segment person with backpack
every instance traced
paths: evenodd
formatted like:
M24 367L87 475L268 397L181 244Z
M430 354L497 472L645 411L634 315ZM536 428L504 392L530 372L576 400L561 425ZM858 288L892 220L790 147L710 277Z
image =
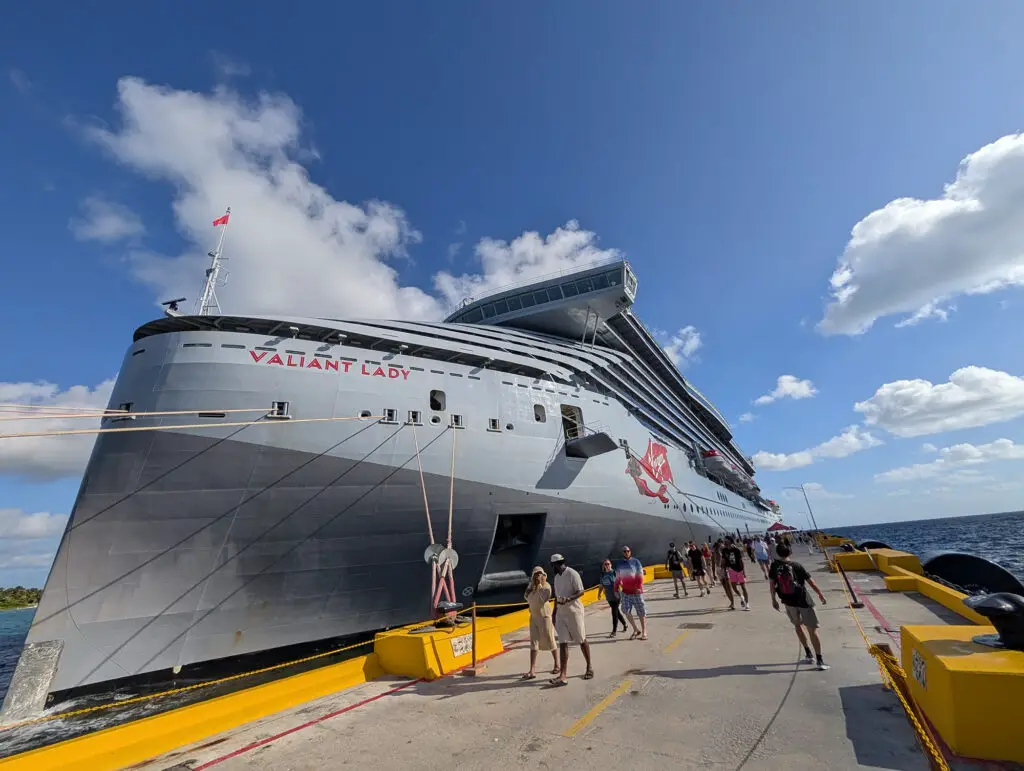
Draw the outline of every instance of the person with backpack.
M670 542L666 560L666 567L671 573L675 590L674 597L679 599L679 585L682 584L684 596L688 596L683 569L683 556L680 550L676 546L674 542Z
M804 650L805 657L802 663L816 663L816 669L822 671L830 669L823 660L818 632L818 619L814 610L813 601L807 590L807 586L811 586L823 605L828 602L806 569L800 563L791 561L791 548L782 542L775 547L778 556L769 570L769 586L774 610L780 610L780 601L785 606L787 615ZM814 651L814 658L808 643L808 636Z

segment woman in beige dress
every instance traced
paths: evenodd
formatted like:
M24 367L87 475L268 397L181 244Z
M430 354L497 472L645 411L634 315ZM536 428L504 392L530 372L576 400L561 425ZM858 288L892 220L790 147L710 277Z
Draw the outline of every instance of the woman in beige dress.
M528 673L522 676L523 681L536 678L535 669L538 651L551 651L553 658L553 674L560 672L555 640L555 632L552 620L551 587L548 583L546 573L543 567L537 566L533 570L529 587L524 595L530 609L530 667Z

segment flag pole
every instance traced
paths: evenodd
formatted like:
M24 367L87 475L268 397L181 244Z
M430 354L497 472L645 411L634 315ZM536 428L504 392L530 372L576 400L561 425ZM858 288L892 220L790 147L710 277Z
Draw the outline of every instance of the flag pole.
M213 312L221 313L215 290L221 267L223 247L231 211L230 205L223 216L214 221L214 225L222 227L216 248L207 254L211 259L211 263L206 272L206 280L202 294L196 305L195 311L196 315L209 315Z

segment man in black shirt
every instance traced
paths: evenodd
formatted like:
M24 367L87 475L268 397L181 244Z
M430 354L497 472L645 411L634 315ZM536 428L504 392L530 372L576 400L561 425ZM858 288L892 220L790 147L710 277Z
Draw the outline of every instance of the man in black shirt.
M735 540L732 536L727 536L725 540L725 546L722 550L722 558L726 571L727 577L732 587L734 596L739 596L742 610L749 610L749 599L746 587L745 567L742 550L736 545ZM734 609L734 605L730 605L730 609Z
M666 558L666 567L671 573L673 578L675 594L675 598L679 598L679 585L682 584L684 596L688 596L683 569L683 555L672 541Z
M710 589L707 584L706 567L702 553L695 542L691 541L688 546L687 557L690 563L691 573L697 583L700 592L700 596L703 597L706 591L710 596Z
M807 571L800 563L790 560L791 550L788 545L780 543L777 547L777 557L769 570L769 584L773 608L780 611L780 600L785 607L787 615L805 652L803 663L816 663L816 668L823 671L829 668L823 661L818 633L818 620L813 607L813 601L805 587L810 586L818 596L822 604L826 604L826 599ZM808 646L808 636L814 651L814 659ZM806 626L806 637L804 632Z

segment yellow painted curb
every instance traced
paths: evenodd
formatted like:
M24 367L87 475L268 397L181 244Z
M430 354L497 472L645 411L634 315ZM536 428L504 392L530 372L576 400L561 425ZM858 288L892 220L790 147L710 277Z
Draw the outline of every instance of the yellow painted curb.
M471 664L474 641L474 634L468 626L448 631L432 631L408 630L394 631L378 634L375 639L374 649L381 667L387 673L418 679L433 680ZM489 619L478 619L476 626L476 653L478 662L482 660L501 653L504 649L498 624Z
M1 771L115 771L286 709L366 682L384 674L374 653L361 657L166 712L0 760Z

